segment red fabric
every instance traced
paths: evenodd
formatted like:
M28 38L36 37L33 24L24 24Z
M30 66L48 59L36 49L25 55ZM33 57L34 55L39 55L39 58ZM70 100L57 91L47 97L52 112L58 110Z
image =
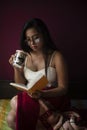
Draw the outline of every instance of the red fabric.
M38 102L27 95L27 93L23 92L21 93L19 93L18 96L18 105L17 109L16 124L16 130L35 130L36 128L37 120L39 119L39 115L40 107ZM84 112L84 110L78 110L75 108L71 108L70 105L70 100L65 96L61 96L61 97L45 99L46 100L47 100L58 110L64 112L62 111L72 110L80 114L82 118L81 125L82 126L87 126L87 108ZM85 123L84 121L85 119ZM52 130L52 128L50 129Z
M38 102L27 95L27 93L23 92L21 93L19 93L18 96L18 105L17 110L16 125L16 130L35 130L36 128L36 124L39 117L39 115L40 107ZM69 98L67 98L64 96L60 97L59 97L52 99L54 98L45 99L48 100L56 109L57 107L57 110L61 111L68 110L66 109L70 106L69 102L70 103L68 99Z
M26 94L28 93L22 92L24 93L19 93L18 96L18 105L17 110L16 125L16 130L35 130L37 121L39 114L40 108L38 102L34 100L30 97Z

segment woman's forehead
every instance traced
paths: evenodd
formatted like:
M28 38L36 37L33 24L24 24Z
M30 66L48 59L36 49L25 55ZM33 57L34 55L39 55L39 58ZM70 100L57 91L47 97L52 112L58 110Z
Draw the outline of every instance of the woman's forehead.
M25 35L31 37L34 35L41 35L41 33L40 33L34 28L30 28L26 30Z

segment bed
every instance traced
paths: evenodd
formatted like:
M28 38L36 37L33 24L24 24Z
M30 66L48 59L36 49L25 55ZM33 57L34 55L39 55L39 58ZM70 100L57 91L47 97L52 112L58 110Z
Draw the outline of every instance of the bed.
M0 99L0 130L11 130L8 126L6 120L7 115L10 110L10 99Z
M6 81L2 80L0 82L0 130L12 130L12 129L8 127L8 125L6 121L6 116L7 118L8 113L10 110L11 109L10 105L10 101L12 97L16 95L18 91L14 88L12 88L9 84L10 81L8 81L4 80Z
M1 80L0 83L0 130L13 130L9 128L7 124L6 119L7 115L11 108L10 107L10 99L18 93L19 91L13 87L8 84L12 81ZM71 102L72 106L77 107L75 108L80 108L80 109L85 116L86 121L87 119L87 96L86 98L87 94L87 91L86 90L82 91L84 90L79 90L79 95L78 92L78 86L76 90L76 87L72 87L70 88L68 94L69 92L69 97L71 98Z

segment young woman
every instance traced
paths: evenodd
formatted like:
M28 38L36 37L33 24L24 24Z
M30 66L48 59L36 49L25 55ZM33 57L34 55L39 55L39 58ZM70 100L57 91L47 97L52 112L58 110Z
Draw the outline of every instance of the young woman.
M68 86L68 82L67 67L63 57L61 53L57 49L54 43L53 42L49 32L45 24L41 19L35 18L25 23L25 24L22 31L21 38L21 47L24 52L27 52L27 55L24 66L20 69L14 66L13 65L14 54L10 57L9 62L13 67L14 69L14 80L16 83L20 83L27 84L33 79L35 74L43 73L47 78L49 82L47 86L41 91L36 91L35 93L31 93L31 95L25 92L21 92L16 96L12 98L11 102L11 106L12 108L7 118L8 125L15 130L30 130L28 129L35 130L81 130L74 124L73 126L72 121L70 123L69 120L62 120L64 119L62 113L67 110L68 110L70 106L68 98L67 99L66 94ZM78 113L77 115L74 114L78 119L79 117Z

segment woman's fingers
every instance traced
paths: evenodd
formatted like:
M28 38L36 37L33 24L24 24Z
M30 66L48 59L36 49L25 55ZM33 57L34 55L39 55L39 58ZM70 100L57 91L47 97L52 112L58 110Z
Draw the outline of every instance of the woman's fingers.
M24 66L23 64L21 68L20 68L14 65L14 63L13 65L16 54L15 54L11 55L11 57L9 58L9 62L12 66L13 67L19 71L23 71Z
M60 117L57 123L53 128L53 130L58 130L62 124L63 118L63 117L60 113Z
M67 120L63 125L64 130L76 130L76 129L75 129L71 126L71 124L70 124L69 120ZM77 129L77 130L79 130Z
M12 64L13 63L14 55L11 55L10 60L9 58L9 63Z
M86 129L83 127L78 126L74 123L72 123L74 122L70 123L73 128L75 129L73 130L87 130L87 129Z
M40 99L42 95L42 92L38 90L32 93L28 93L28 95L35 99Z

